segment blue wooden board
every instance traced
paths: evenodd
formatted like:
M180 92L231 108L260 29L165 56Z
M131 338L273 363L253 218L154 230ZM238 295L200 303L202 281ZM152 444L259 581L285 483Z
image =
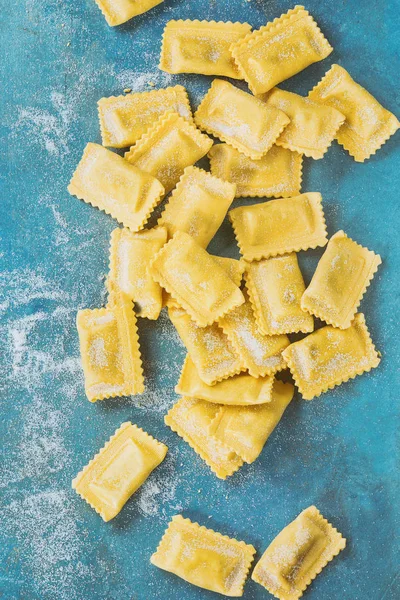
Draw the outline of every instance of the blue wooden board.
M352 238L381 254L384 261L362 304L372 336L384 356L379 368L308 403L296 397L258 460L226 481L218 481L192 450L163 424L163 416L176 398L173 391L185 352L164 313L159 322L140 321L139 326L148 389L142 397L91 404L85 399L75 322L77 308L102 306L105 301L104 277L107 271L109 234L116 224L111 218L67 194L67 184L87 141L100 141L96 104L99 97L118 94L126 87L139 91L174 83L186 84L195 107L211 81L205 76L168 76L157 69L162 28L171 17L247 21L258 27L293 6L284 0L170 0L120 28L109 28L93 0L23 0L19 3L2 3L1 14L1 213L1 382L2 400L1 437L3 449L1 472L1 564L0 597L9 600L196 600L216 597L150 565L149 560L171 516L179 512L221 532L254 544L259 557L274 536L305 507L314 503L348 539L348 548L314 581L306 596L309 600L396 600L400 598L399 561L399 485L396 438L399 428L397 325L399 262L399 138L394 137L366 164L357 164L335 143L322 161L305 160L303 191L322 191L330 235L342 227ZM342 65L389 109L397 113L399 60L399 1L309 0L307 5L335 49L331 56L281 85L304 95L335 61ZM107 524L71 490L71 479L124 420L131 420L170 446L167 459L116 518ZM230 225L226 221L210 249L224 256L238 255ZM322 251L301 253L301 265L308 282ZM244 600L260 600L271 596L251 580L245 587Z

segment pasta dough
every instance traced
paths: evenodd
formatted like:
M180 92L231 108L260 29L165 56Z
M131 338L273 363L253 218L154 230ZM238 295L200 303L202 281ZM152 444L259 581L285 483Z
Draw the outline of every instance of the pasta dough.
M72 482L72 486L83 499L107 522L116 516L131 496L141 486L151 473L165 458L168 448L138 427L130 422L124 422L99 452L77 476Z
M107 23L111 26L116 26L124 23L133 17L144 13L163 2L165 0L95 0L96 3L101 10L106 19Z
M243 589L256 549L252 546L228 537L192 522L188 519L184 519L180 514L173 517L155 553L151 558L151 563L160 568L170 572L195 585L230 597L239 597L243 595Z
M160 65L160 69L169 73L200 73L198 74L224 76L237 79L242 79L234 60L230 52L230 46L251 31L251 26L246 23L241 23L189 20L168 21L164 31Z

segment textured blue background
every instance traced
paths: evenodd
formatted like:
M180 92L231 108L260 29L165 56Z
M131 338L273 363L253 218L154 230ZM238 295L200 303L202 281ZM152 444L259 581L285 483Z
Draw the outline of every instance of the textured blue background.
M257 27L293 6L284 0L166 0L163 5L117 29L110 29L92 0L23 0L16 4L1 0L1 119L1 313L2 465L0 477L2 507L0 597L9 600L119 600L196 600L216 597L150 565L149 560L172 514L180 512L211 527L255 545L260 555L274 536L303 509L314 502L348 539L347 549L318 577L307 593L308 600L394 600L400 598L398 529L399 479L396 464L396 433L399 427L396 305L399 292L399 166L398 137L390 140L367 164L357 164L335 143L322 161L305 160L303 191L322 191L330 234L341 228L356 240L383 255L382 266L362 304L374 341L384 356L380 368L308 403L296 397L258 460L225 482L218 481L192 450L163 424L163 416L175 399L173 390L185 352L164 314L159 322L139 322L147 386L145 396L91 404L85 399L75 324L76 309L101 306L105 302L104 279L107 269L109 235L115 224L108 216L69 196L65 188L87 141L100 141L96 104L99 97L121 93L125 87L146 91L151 80L159 87L175 82L187 85L195 107L211 81L207 77L185 76L168 77L157 69L162 28L170 18L245 19ZM327 58L281 86L305 94L335 61L341 64L391 111L398 111L399 35L399 1L311 0L306 4L336 50ZM115 519L106 525L70 488L71 479L124 420L131 420L170 446L168 458ZM230 226L225 222L210 250L234 257L237 252ZM307 282L322 252L318 250L300 255ZM253 600L269 597L264 589L249 580L243 598Z

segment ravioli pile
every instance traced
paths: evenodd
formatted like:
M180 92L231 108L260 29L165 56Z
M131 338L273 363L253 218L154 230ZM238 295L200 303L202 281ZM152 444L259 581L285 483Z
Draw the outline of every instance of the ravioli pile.
M163 305L188 352L175 390L181 397L165 417L165 423L191 446L219 478L225 479L246 463L254 462L292 399L295 387L276 378L276 374L288 367L303 398L309 401L327 390L377 366L380 360L368 333L363 314L356 310L382 259L340 231L328 239L320 192L301 193L303 156L321 160L334 138L359 162L366 160L398 129L400 123L338 65L334 65L306 98L273 86L329 55L332 49L308 11L298 6L255 32L249 24L188 21L169 21L163 36L160 68L170 73L198 73L246 80L252 95L224 80L215 79L193 117L186 91L182 86L101 99L98 105L103 146L128 149L123 158L100 145L89 143L68 188L72 194L106 212L122 224L111 235L107 307L79 312L77 321L87 397L91 401L142 393L145 387L135 318L157 319ZM196 584L230 596L240 596L255 549L179 517L175 517L151 562ZM112 519L163 458L168 448L135 426L126 422L72 483L79 493L106 520ZM309 508L275 540L255 569L253 578L282 600L296 600L322 567L345 546L343 539L313 507ZM238 260L210 255L206 249L228 213L242 258ZM297 253L318 247L327 247L306 290L298 262ZM153 210L171 192L155 228L145 228ZM236 197L277 198L269 201L231 208ZM208 154L211 173L196 167L195 163ZM314 316L327 324L314 332ZM309 334L293 343L288 335L296 333ZM172 557L169 547L180 538L179 549ZM184 562L188 551L194 556L190 567ZM215 144L207 133L224 142ZM197 547L200 535L204 549Z

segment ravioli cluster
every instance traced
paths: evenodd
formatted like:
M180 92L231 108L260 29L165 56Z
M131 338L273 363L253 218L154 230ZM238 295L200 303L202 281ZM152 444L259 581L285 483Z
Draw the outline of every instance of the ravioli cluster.
M321 160L335 138L356 161L364 162L399 128L399 121L339 66L335 64L306 98L275 86L331 53L332 48L309 13L300 5L256 31L247 24L198 21L169 21L163 35L160 68L170 73L196 73L247 81L251 94L223 79L215 79L193 116L186 90L181 86L101 99L98 104L103 147L89 142L69 186L70 193L111 215L121 225L111 233L107 307L79 311L77 319L86 394L91 402L145 391L136 317L156 320L164 306L188 353L175 389L180 398L165 417L165 423L187 442L218 478L225 479L246 463L254 463L293 397L294 387L275 376L288 367L299 391L306 401L378 365L380 360L358 307L382 259L340 231L328 238L321 193L301 191L303 156ZM194 584L230 596L240 596L256 549L177 516L173 519L152 560L154 565L172 572ZM106 520L112 519L165 456L168 448L130 423L125 423L74 481L75 490ZM309 508L276 537L257 565L251 577L281 600L296 600L324 565L344 547L345 541L313 506ZM212 256L206 249L228 214L242 259ZM130 11L149 8L160 2L113 0L97 0L112 26L129 17ZM319 247L326 248L309 285L305 285L296 254ZM151 214L169 193L155 228L147 226ZM274 199L233 208L236 197ZM206 154L210 161L210 173L194 165ZM124 158L104 147L125 148ZM306 334L300 341L291 341L290 334ZM315 316L326 324L315 330Z

